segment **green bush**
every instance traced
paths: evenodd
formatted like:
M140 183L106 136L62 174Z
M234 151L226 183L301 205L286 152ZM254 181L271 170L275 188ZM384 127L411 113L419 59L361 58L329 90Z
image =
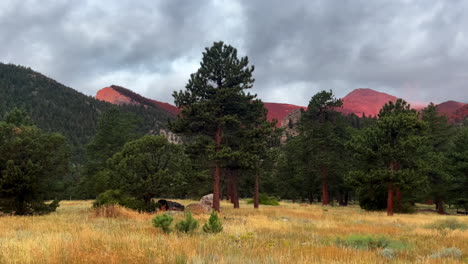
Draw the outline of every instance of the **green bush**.
M218 233L222 231L223 229L222 224L216 212L214 211L213 211L210 216L210 217L208 221L203 227L203 231L207 233Z
M464 230L468 228L468 226L454 218L448 218L450 219L440 220L426 226L426 228L428 228L440 230L448 229L453 230L457 229Z
M360 249L375 249L379 248L398 249L402 249L408 247L405 243L398 241L389 239L383 236L375 237L367 235L351 235L343 239L340 238L335 241L339 245L349 247Z
M162 229L165 233L170 233L171 231L170 226L173 220L173 217L167 214L162 214L164 215L158 215L153 218L152 221L154 227Z
M110 205L117 204L134 210L148 212L153 212L157 210L157 203L152 202L146 203L142 200L138 200L133 197L127 195L120 190L108 190L100 194L99 194L96 200L93 204L94 207L98 207L106 205Z
M176 226L175 226L178 231L186 233L190 233L194 231L198 226L198 221L194 219L191 212L186 212L185 215L185 219L177 223Z
M263 205L267 205L278 206L279 204L278 200L273 196L269 196L265 194L259 194L259 204ZM255 200L251 199L246 202L249 204L253 204Z
M117 204L122 205L132 198L124 194L119 190L108 190L98 195L95 202L93 203L93 207L98 207L106 205L110 205Z

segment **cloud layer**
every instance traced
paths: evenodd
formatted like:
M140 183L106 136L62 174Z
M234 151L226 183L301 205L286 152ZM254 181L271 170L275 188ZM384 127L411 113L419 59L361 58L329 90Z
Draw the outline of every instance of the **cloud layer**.
M28 66L82 92L92 95L100 88L114 84L124 86L151 98L172 102L171 91L183 89L191 73L198 68L202 50L214 41L222 40L238 48L240 55L247 55L256 68L255 74L256 82L254 90L264 101L270 101L306 105L313 94L322 89L332 89L339 98L356 88L368 87L419 102L440 102L451 99L468 103L468 17L463 14L468 8L467 1L363 1L284 1L278 0L240 1L184 1L180 0L162 1L90 1L25 1L3 0L0 5L0 61Z

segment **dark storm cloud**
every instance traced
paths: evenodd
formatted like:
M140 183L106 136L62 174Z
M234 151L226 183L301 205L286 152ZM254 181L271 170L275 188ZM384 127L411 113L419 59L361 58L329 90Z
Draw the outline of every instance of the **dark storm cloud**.
M0 61L29 66L87 94L94 94L98 89L111 84L121 85L156 99L172 101L171 94L174 89L183 89L190 73L197 69L203 48L220 39L239 48L239 53L247 55L256 67L255 90L263 100L305 105L313 94L322 89L333 89L339 97L356 88L367 87L401 96L413 101L441 101L452 99L468 102L468 71L468 19L462 14L468 7L468 3L461 1L294 1L182 1L12 1L0 2Z

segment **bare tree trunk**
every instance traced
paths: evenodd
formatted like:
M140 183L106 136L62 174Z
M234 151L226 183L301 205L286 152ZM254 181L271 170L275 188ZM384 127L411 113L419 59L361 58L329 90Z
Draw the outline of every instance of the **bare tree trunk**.
M344 202L344 206L348 206L349 194L349 193L347 190L345 193Z
M220 165L216 162L215 169L213 183L213 209L218 212L220 212ZM222 139L221 134L222 133L220 128L218 128L215 135L216 147L216 151L219 151Z
M398 211L402 212L402 196L401 192L400 187L397 187L396 189L396 193L397 207Z
M254 195L254 208L257 209L259 208L259 174L257 171L255 180Z
M440 214L445 214L445 212L443 204L443 200L440 198L438 198L436 203L437 207L437 212Z
M393 197L394 193L393 188L393 183L389 183L388 191L387 206L387 214L388 216L392 216L393 214Z
M234 171L232 171L233 187L232 194L234 201L233 200L234 208L239 208L239 199L237 191L237 175L238 171L236 170Z
M313 194L311 191L309 194L309 203L312 204L313 202Z
M328 205L329 200L328 198L328 194L327 177L327 171L325 166L322 166L321 170L322 182L322 205Z

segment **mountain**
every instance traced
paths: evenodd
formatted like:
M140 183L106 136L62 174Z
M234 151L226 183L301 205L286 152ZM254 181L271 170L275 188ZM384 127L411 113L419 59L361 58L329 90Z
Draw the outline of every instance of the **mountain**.
M390 101L395 102L398 98L389 94L366 88L360 88L352 91L343 98L343 106L340 111L346 114L355 114L362 117L363 115L370 116L376 116L384 104ZM120 86L113 85L102 89L97 92L96 98L108 102L115 104L129 104L149 106L158 106L165 110L170 115L175 116L181 111L171 104L149 99ZM274 119L278 120L277 127L283 127L289 123L286 119L292 114L296 120L300 109L306 110L308 107L289 104L268 102L264 102L265 107L268 111L267 118L270 121ZM466 104L453 101L448 101L438 105L439 111L448 116L452 122L458 122L467 116L466 111L461 108ZM426 106L409 102L417 109L421 109Z
M126 88L114 85L109 86L111 87L106 87L98 91L96 95L96 99L97 99L115 104L132 104L143 105L160 108L164 110L171 115L175 117L180 111L178 108L168 103L158 101L146 98Z
M70 143L75 161L80 162L84 160L85 152L85 145L96 132L98 120L102 112L114 106L109 103L101 101L81 93L41 74L25 67L0 63L0 121L6 113L15 107L24 108L38 127L49 132L58 132L64 135ZM167 120L174 117L160 107L144 107L133 105L125 105L119 107L123 111L132 113L140 119L138 129L139 133L146 133L151 130L156 131L167 127Z
M119 105L128 104L140 105L149 106L158 106L165 110L169 114L175 116L180 112L180 109L168 103L158 101L146 98L128 89L115 85L110 85L112 86L103 88L96 93L96 99ZM299 106L295 105L278 103L263 103L268 111L267 118L270 122L274 119L278 120L277 126L279 127L283 118L293 111L301 108L306 109L306 107Z
M362 89L356 89L349 93L349 94L342 98L343 102L342 112L345 114L349 114L353 113L360 117L364 115L369 116L373 116L377 115L384 104L390 101L394 102L398 99L397 97L370 89L360 88Z
M267 120L271 121L275 118L278 122L277 123L277 127L281 127L281 123L284 118L293 112L297 110L302 109L306 110L308 108L306 107L288 104L276 103L269 103L267 102L263 104L268 111L267 116Z

